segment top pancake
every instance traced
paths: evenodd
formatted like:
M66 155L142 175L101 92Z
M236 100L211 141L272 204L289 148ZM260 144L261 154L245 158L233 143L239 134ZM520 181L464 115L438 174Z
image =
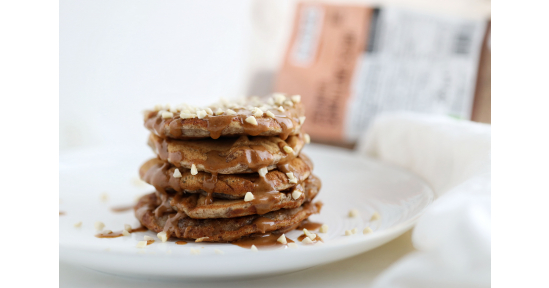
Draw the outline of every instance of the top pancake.
M305 143L304 138L302 134L290 136L285 141L278 137L264 137L260 136L256 137L243 135L237 138L223 138L215 140L211 139L187 140L178 140L161 138L154 134L151 134L148 143L161 160L167 161L177 168L181 167L190 169L194 163L198 171L213 173L225 174L248 173L256 172L261 168L274 169L278 163L286 162L294 158L299 154ZM287 152L283 150L286 146L291 147L293 151Z
M298 96L289 98L282 94L275 94L270 98L263 101L256 97L245 101L230 103L224 102L215 104L205 108L199 108L183 104L175 107L157 107L153 110L145 111L144 126L152 132L162 138L183 139L192 139L211 138L216 139L222 136L237 136L241 135L260 136L278 136L284 140L290 135L298 135L304 120L304 111Z

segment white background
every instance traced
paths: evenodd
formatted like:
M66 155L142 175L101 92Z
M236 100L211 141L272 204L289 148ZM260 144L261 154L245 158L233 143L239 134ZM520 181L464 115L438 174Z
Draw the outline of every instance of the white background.
M142 111L157 104L191 102L196 105L208 104L222 96L229 98L243 94L242 77L245 68L250 22L250 0L226 1L153 1L131 0L118 1L102 0L60 1L59 47L60 119L60 149L101 145L145 145L147 132L143 126Z

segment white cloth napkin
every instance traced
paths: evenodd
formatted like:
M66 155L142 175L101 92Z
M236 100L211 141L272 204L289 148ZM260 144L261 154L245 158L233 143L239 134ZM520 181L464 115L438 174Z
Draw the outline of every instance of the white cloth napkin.
M438 197L421 217L413 231L412 240L414 246L417 250L407 255L383 272L374 282L373 287L490 287L491 251L491 191L490 187L491 131L490 125L482 124L440 116L427 115L405 112L380 115L370 127L367 133L357 147L358 152L405 168L422 177L433 189Z

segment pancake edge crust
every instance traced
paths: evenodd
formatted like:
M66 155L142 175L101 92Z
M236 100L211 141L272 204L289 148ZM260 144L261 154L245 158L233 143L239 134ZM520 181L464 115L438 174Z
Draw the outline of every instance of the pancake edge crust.
M192 240L200 240L197 242L230 242L235 241L245 236L250 236L255 234L274 233L283 233L295 229L304 220L313 214L319 213L321 205L317 204L307 203L297 208L289 209L283 209L262 215L253 215L235 218L213 219L201 219L181 218L172 226L171 231L167 231L168 235L173 238ZM134 208L135 215L142 225L152 231L157 233L163 231L166 223L170 217L176 217L176 213L168 214L156 218L153 211L156 207L156 193L151 193L142 197ZM273 223L262 228L257 220L266 219Z

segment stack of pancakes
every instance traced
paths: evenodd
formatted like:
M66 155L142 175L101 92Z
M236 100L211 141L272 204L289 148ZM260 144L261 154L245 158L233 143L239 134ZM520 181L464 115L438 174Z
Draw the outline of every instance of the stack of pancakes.
M309 139L308 135L301 132L301 126L305 120L303 108L299 96L286 97L282 94L274 94L266 99L252 98L237 102L221 102L205 108L198 108L183 104L176 107L157 107L153 110L145 112L145 127L151 131L148 143L157 156L143 164L139 171L141 179L155 187L156 191L141 198L135 208L135 215L144 226L153 231L165 234L167 238L193 239L198 242L231 242L246 236L270 233L279 234L294 229L312 214L319 212L320 205L310 203L320 190L321 181L312 174L313 166L309 158L300 152Z

